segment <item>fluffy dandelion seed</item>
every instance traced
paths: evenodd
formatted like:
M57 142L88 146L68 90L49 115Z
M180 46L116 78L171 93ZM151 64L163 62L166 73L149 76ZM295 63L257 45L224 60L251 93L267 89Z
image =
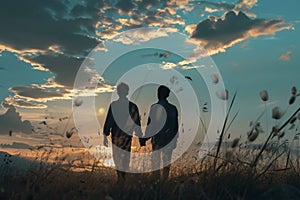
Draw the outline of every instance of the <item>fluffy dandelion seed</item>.
M248 140L251 142L255 141L257 138L259 134L259 132L257 131L252 131L248 136Z
M285 134L285 131L283 131L278 134L278 138L283 138Z
M240 139L239 138L235 138L232 142L231 147L233 148L237 147Z
M291 125L292 124L297 120L297 117L293 117L290 121Z
M297 91L296 87L294 87L296 86L292 87L291 91L292 95L296 95Z
M254 128L255 128L256 131L260 133L264 133L264 131L262 127L260 126L260 122L257 122Z
M272 118L277 120L281 118L283 114L280 108L278 107L274 107L272 110Z
M274 136L278 135L278 126L274 126L272 127L272 131L274 135Z
M218 72L214 72L211 76L212 81L215 85L216 84L219 82L219 73Z
M74 105L77 107L81 106L83 102L83 101L80 97L76 97L75 102L74 100Z
M296 98L296 95L292 95L294 96L291 96L289 100L289 104L291 105L295 102Z
M221 89L217 91L216 94L219 99L224 100L228 100L228 90L226 89Z
M264 90L260 92L260 96L263 101L268 101L269 96L268 98L268 92L265 90Z

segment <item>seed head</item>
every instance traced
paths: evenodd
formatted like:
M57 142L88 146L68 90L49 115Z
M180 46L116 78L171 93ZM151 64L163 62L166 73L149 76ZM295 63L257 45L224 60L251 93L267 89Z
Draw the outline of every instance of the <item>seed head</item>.
M295 115L290 121L291 125L292 124L297 120L297 117Z
M291 105L295 102L296 98L296 95L292 95L294 96L291 96L289 100L289 104Z
M281 118L283 115L283 114L280 108L278 107L274 107L272 110L272 118L277 120Z
M228 100L228 90L226 89L221 89L216 92L217 97L221 99L222 100Z
M78 107L82 105L83 101L80 97L76 97L74 101L74 105L77 107Z
M278 134L278 138L283 138L285 134L285 131L283 131Z
M239 138L235 138L232 142L231 147L233 148L237 147L240 139Z
M268 98L268 92L265 90L264 90L260 92L260 96L263 101L268 101L269 96Z
M296 87L294 87L296 86L292 87L291 91L292 95L296 95L297 91Z
M248 140L251 142L255 141L257 138L259 134L259 132L254 130L255 131L250 132L250 134L248 136Z
M219 73L218 72L214 72L211 76L212 81L215 85L216 84L219 82Z
M278 135L278 126L274 126L272 127L272 131L275 137L276 136Z

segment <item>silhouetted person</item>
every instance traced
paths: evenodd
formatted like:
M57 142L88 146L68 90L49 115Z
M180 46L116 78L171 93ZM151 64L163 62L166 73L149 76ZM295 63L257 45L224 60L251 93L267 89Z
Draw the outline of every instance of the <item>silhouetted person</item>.
M147 139L151 138L152 150L152 169L160 169L161 161L165 167L161 170L157 170L153 172L154 177L156 178L160 177L160 179L164 180L168 178L170 169L170 164L165 164L171 162L172 152L176 147L177 140L178 136L178 111L176 107L168 102L167 98L169 98L170 90L167 86L160 85L157 92L158 102L152 105L150 110L148 122L146 129L145 135L146 139L139 139L142 147ZM155 151L161 149L162 150L159 154L155 154L154 150ZM168 145L167 148L162 148ZM150 135L151 137L146 138Z
M113 146L112 150L114 162L116 166L117 174L118 178L118 182L121 183L125 181L126 172L124 172L129 166L132 137L133 131L140 138L142 134L140 126L140 118L139 111L137 105L130 101L129 101L127 97L129 89L128 85L124 83L120 83L117 87L117 92L119 99L111 103L107 114L104 126L104 135L107 136L111 135Z

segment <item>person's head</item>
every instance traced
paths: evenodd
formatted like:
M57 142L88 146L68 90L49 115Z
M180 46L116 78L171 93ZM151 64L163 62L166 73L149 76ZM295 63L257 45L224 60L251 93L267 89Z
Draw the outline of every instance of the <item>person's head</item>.
M117 93L119 96L120 97L126 97L128 94L129 90L129 86L125 83L121 82L123 83L120 83L117 87Z
M161 85L161 87L160 85L157 91L157 95L159 100L167 99L168 98L170 93L170 89L166 86L165 85Z

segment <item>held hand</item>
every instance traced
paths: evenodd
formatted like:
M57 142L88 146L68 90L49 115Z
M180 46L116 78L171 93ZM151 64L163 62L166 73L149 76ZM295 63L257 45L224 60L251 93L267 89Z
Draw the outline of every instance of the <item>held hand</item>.
M146 146L146 143L147 139L143 138L139 138L139 142L141 147Z

